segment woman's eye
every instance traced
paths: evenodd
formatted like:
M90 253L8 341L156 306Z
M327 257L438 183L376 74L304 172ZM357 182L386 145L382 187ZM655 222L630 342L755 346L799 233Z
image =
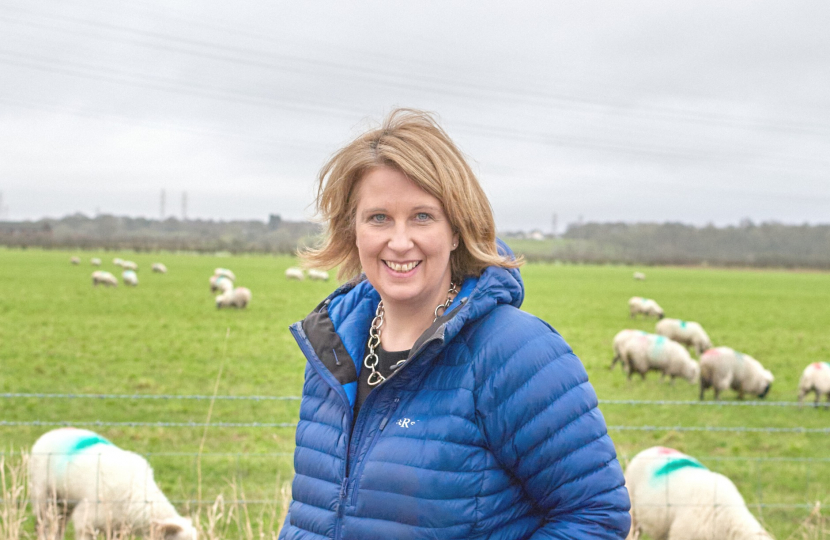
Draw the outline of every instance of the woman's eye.
M423 212L416 214L416 220L419 221L426 221L430 219L432 219L431 218L430 214Z
M375 214L370 217L370 221L374 223L382 223L386 221L386 215L382 214Z

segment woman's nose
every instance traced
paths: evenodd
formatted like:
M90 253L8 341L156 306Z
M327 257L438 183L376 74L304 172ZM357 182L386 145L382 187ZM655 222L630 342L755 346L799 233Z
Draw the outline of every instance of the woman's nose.
M411 232L405 224L395 225L392 231L392 235L389 241L388 246L393 250L402 252L410 249L414 246L411 236Z

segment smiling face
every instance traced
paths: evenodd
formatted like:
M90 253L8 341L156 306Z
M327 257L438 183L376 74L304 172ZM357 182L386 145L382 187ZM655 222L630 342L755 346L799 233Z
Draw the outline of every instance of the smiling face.
M357 185L357 202L355 222L356 243L362 268L370 282L380 294L387 309L397 309L411 313L434 310L436 306L445 300L451 279L450 256L459 238L454 234L440 200L423 190L398 170L387 167L378 167L365 174Z

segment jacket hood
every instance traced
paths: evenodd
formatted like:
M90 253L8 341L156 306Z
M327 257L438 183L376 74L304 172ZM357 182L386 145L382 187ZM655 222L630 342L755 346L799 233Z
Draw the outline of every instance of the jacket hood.
M345 389L349 401L353 403L356 390L356 381L362 366L362 359L370 326L380 299L379 294L364 276L338 288L328 297L301 323L304 333L317 355ZM416 342L413 351L423 342L437 338L445 344L458 334L465 325L481 318L498 306L504 304L520 307L524 298L524 286L519 270L492 266L486 268L479 277L470 277L464 280L455 299L445 311L444 315L434 322ZM500 240L496 240L499 254L513 258L515 254Z

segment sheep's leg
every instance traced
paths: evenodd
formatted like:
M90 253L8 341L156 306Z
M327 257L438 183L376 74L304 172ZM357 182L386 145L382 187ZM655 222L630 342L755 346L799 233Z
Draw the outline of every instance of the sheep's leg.
M814 407L818 407L821 393L816 388L815 393L816 397L814 403ZM828 400L830 400L830 395L828 395Z
M714 386L714 397L717 402L719 399L720 389L716 386Z
M807 392L803 389L800 389L798 397L799 407L800 409L803 405L803 401L805 396Z
M610 367L609 365L609 370L613 370L613 367L614 369L616 363L619 361L621 362L621 359L619 355L615 355L612 360Z
M830 409L830 392L828 392L827 397L826 403L825 405L825 409Z
M75 540L94 540L97 536L97 532L94 525L93 519L95 512L91 507L90 501L84 500L76 506L75 510L72 515L72 518L75 530Z
M744 390L741 388L742 389L738 390L738 398L739 400L743 400L744 398Z

